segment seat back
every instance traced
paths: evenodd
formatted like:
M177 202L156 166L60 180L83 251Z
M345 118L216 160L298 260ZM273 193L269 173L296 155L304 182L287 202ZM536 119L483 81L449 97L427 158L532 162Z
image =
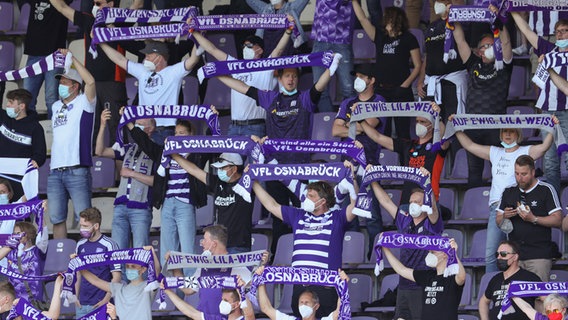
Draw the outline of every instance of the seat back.
M46 255L46 259L44 267L44 274L49 274L59 272L63 272L67 270L70 259L71 254L75 253L76 249L76 241L72 239L52 239L48 241L48 247Z
M187 76L183 79L182 86L183 96L183 100L185 105L193 105L198 104L199 100L199 83L196 77L192 76Z
M365 255L365 237L363 233L355 231L347 231L344 236L342 256L342 261L344 266L355 265L359 264L364 263Z
M364 274L349 274L349 279L348 288L350 299L351 308L351 312L361 312L361 302L371 302L372 293L373 281L370 275Z
M464 196L463 205L459 219L462 220L472 220L483 219L487 220L489 215L489 210L487 206L489 199L489 193L490 187L478 187L474 188L471 188L466 191Z
M267 235L259 233L254 233L252 234L251 245L251 249L252 251L263 250L269 250L269 240Z
M353 50L354 56L354 63L369 63L374 61L376 57L376 50L375 45L365 32L365 31L361 29L353 30L353 40L352 44L355 49L357 50Z
M314 140L325 140L340 141L339 137L332 137L332 129L336 114L335 112L320 112L313 114L313 119L311 139Z
M14 11L13 3L11 2L0 2L0 31L11 31L13 27ZM29 19L26 16L25 19Z
M278 240L276 252L274 258L273 265L282 266L290 266L292 262L292 255L294 243L293 234L289 233L281 236Z
M115 186L115 163L114 159L107 158L103 157L93 157L93 166L91 167L92 185L92 190L106 189L111 188Z
M222 83L219 79L215 78L208 78L207 81L207 86L205 94L203 103L206 104L214 105L217 110L226 110L230 109L231 105L231 89L227 86Z
M232 33L217 33L211 32L206 34L207 39L213 43L217 48L231 56L238 58L237 51L234 34ZM207 62L213 62L218 60L206 52L206 58Z
M10 41L0 41L0 71L9 71L15 69L15 44ZM4 2L0 2L0 6L4 5Z

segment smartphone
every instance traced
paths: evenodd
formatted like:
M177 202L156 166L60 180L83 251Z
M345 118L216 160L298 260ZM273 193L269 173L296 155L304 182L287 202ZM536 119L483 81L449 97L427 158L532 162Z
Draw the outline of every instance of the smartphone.
M110 102L105 102L104 105L104 109L106 110L110 110Z

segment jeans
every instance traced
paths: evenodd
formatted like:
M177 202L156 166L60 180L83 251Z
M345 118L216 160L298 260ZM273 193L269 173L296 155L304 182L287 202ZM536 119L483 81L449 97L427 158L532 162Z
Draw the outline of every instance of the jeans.
M351 74L353 67L353 53L352 44L337 44L315 41L314 43L312 52L332 51L341 54L342 56L337 69L336 74L339 80L338 91L341 95L341 99L335 99L340 101L344 99L352 96L354 92L353 88L354 78ZM318 112L330 112L335 111L329 93L329 86L322 94L318 106ZM326 68L322 67L312 67L314 83L316 83L324 72Z
M45 101L48 113L48 119L51 119L52 113L51 107L55 101L59 98L58 91L58 87L59 81L55 79L55 75L63 73L63 68L57 68L55 69L32 77L24 78L23 84L25 89L29 91L32 95L32 100L27 109L36 110L37 98L38 94L43 83L45 80ZM42 56L28 56L26 67L46 57Z
M71 169L59 171L60 170L51 170L47 182L47 191L50 220L52 224L59 224L66 221L67 217L68 202L69 198L72 200L75 216L75 221L79 221L79 213L87 208L91 207L91 197L92 179L89 167L81 167L79 168Z
M560 160L557 151L556 145L553 143L544 156L544 174L546 181L552 185L555 189L559 197L561 191L560 178L561 180ZM565 138L568 138L568 111L557 111L553 112L543 111L543 113L553 114L557 117L560 122L560 125ZM541 134L544 140L548 133L542 129ZM563 156L564 165L566 165L566 159L564 153Z
M367 7L368 9L371 22L376 28L380 28L382 24L383 13L381 4L381 0L367 0Z
M149 209L141 209L129 208L124 204L119 204L114 207L114 214L112 224L112 237L117 243L120 249L130 248L130 233L132 233L132 248L139 248L150 244L149 237L150 229L152 221L152 211Z
M186 253L194 253L194 244L196 232L196 227L195 208L192 204L188 204L173 198L166 198L163 204L161 211L160 249L162 266L164 263L164 255L169 251L180 251ZM186 276L193 274L194 270L183 270Z
M490 205L489 210L489 218L487 227L486 246L486 273L499 271L497 267L495 254L498 248L501 241L506 240L506 234L497 226L496 221L496 211L500 202L495 202Z
M152 141L161 146L165 145L164 144L165 139L169 136L174 136L175 134L175 128L171 127L167 127L159 126L161 127L156 127L155 131L152 133L151 138Z
M255 135L261 138L265 136L266 134L266 125L264 124L258 124L242 126L243 125L235 125L231 124L229 127L227 136L243 136L250 137L251 135Z
M86 315L92 311L94 306L92 305L81 305L81 307L80 308L76 306L75 310L76 310L75 318L78 319Z

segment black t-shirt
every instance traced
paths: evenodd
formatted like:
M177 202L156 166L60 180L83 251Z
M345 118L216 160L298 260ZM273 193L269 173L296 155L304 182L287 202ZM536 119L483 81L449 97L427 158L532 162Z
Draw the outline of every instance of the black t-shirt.
M496 320L501 308L501 304L507 293L509 285L512 281L532 281L541 282L540 278L532 272L521 268L517 272L507 279L504 279L504 275L502 272L495 275L490 281L485 291L485 297L493 302L490 310L489 311L489 319ZM514 313L507 314L502 316L501 320L527 320L529 319L517 306L514 301L512 301L513 307L516 309ZM534 307L535 297L526 297L528 298L522 298L527 302Z
M418 49L419 45L414 35L407 31L396 37L392 38L381 31L377 29L374 41L376 48L376 65L375 75L377 84L382 85L388 88L393 87L398 87L407 79L410 74L409 62L411 58L410 51L414 49Z
M24 45L24 54L35 56L46 56L54 52L60 48L66 48L67 31L68 23L67 18L57 11L51 4L49 0L30 0L30 12L28 25ZM72 0L64 0L68 5Z
M425 34L425 51L427 55L426 66L425 70L427 75L442 75L449 74L453 72L466 69L459 56L459 54L456 59L448 59L447 63L443 62L445 34L445 21L438 19L429 25ZM454 40L453 48L457 51L457 46Z
M254 196L250 203L246 201L238 194L233 191L233 187L238 183L238 180L232 183L227 183L220 180L217 175L211 174L207 174L207 183L208 191L213 193L214 199L214 205L216 216L215 223L225 226L228 231L228 240L227 247L251 247L252 225L252 213L254 206Z
M455 280L455 275L446 277L437 274L436 270L414 270L413 275L416 283L424 287L423 303L421 319L454 320L458 319L458 309L464 285L458 286Z
M466 112L470 114L506 114L508 90L512 71L512 63L504 63L504 68L500 70L496 70L493 63L483 63L481 58L472 53L466 62L466 66L469 74L469 79L468 92L466 102Z
M432 140L429 141L423 144L418 144L418 141L413 141L401 139L393 139L394 152L395 152L399 155L400 163L403 165L416 168L425 167L431 174L431 183L436 199L439 197L439 183L445 158L446 151L441 149L436 152L432 151ZM404 181L404 188L402 197L403 201L407 201L409 199L411 190L415 188L419 188L421 187L412 182Z
M536 225L531 222L522 220L518 214L510 218L513 225L513 230L509 235L509 239L517 242L520 246L520 260L539 259L551 259L554 255L553 248L551 237L551 228L540 225ZM538 183L531 189L524 193L524 203L529 206L533 214L538 217L545 217L552 213L561 209L556 192L550 184L538 180ZM523 192L516 186L504 190L499 210L502 211L507 207L517 208L517 203L522 201L522 196Z

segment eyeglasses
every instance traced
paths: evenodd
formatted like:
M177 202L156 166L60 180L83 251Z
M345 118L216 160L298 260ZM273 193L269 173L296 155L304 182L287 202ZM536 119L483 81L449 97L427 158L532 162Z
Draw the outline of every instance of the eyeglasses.
M99 1L95 1L94 4L95 6L99 7L104 4L103 2Z
M495 257L499 257L499 256L503 258L504 258L509 254L517 254L513 252L501 251L499 251L495 253Z
M253 48L254 46L254 44L249 42L248 43L244 43L243 45L243 49L245 47L249 48Z
M568 29L559 29L555 31L555 35L557 36L559 35L563 35L568 33Z
M551 313L561 313L562 309L553 309L551 310L545 310L546 315L547 315Z
M488 43L483 45L482 45L479 47L478 48L479 50L483 49L487 49L493 46L493 44Z

